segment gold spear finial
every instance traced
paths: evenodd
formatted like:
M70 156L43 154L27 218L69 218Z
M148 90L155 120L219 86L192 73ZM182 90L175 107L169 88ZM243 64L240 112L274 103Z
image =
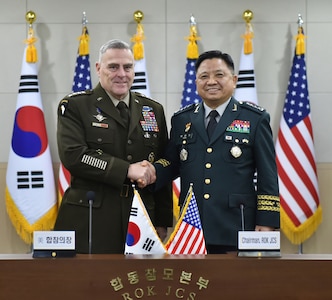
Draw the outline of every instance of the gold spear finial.
M26 21L29 23L28 36L28 37L25 41L25 42L28 46L26 50L26 62L31 63L35 63L37 60L37 51L34 44L35 43L37 39L34 37L34 33L32 24L34 23L36 19L36 15L35 12L31 11L28 11L25 16Z
M243 13L242 17L245 21L246 23L250 23L253 18L254 15L252 11L250 10L245 10Z
M251 54L253 51L253 46L252 39L254 35L251 23L251 21L253 18L253 12L250 10L245 10L242 15L242 18L245 20L246 24L246 31L242 38L244 38L244 46L243 48L244 54Z
M36 16L35 12L31 11L28 11L25 16L26 20L29 24L30 25L32 25L33 21L34 23L36 19Z
M134 20L139 24L144 18L144 13L142 11L138 10L134 12L133 15Z

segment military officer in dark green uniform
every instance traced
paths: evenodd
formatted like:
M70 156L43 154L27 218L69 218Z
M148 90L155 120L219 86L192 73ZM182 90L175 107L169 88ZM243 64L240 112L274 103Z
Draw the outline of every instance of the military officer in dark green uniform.
M70 94L60 101L58 112L58 119L57 138L59 155L62 163L71 172L71 183L64 195L55 225L55 230L76 230L76 252L81 253L88 253L89 245L88 241L89 231L89 209L87 193L92 190L96 196L93 202L92 242L92 253L124 253L128 222L133 196L132 182L139 180L139 182L149 181L153 175L145 165L137 162L144 160L153 162L161 157L168 140L168 135L163 106L157 102L148 98L141 94L129 91L134 79L134 59L129 45L119 40L112 40L101 47L99 57L96 68L100 83L92 90ZM140 195L161 239L165 238L168 227L172 226L173 219L171 184L154 193L147 188L139 190ZM120 103L125 104L124 108L127 118L121 116L120 110L116 107Z
M232 97L237 81L237 77L234 73L234 64L232 58L227 54L217 51L209 51L200 55L196 63L196 79L197 91L203 100L201 104L195 104L185 108L174 114L171 121L171 136L166 156L155 163L157 177L156 188L173 179L180 176L181 180L180 204L182 205L191 182L198 203L202 225L208 253L223 253L229 251L237 250L237 232L243 228L247 230L273 230L279 228L280 222L278 181L274 145L269 120L269 115L262 107L246 102L240 102ZM257 191L253 182L254 174L257 169ZM245 215L242 223L242 211Z

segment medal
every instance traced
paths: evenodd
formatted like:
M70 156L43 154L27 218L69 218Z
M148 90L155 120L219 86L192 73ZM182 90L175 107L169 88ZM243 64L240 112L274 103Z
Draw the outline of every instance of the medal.
M97 111L97 115L92 115L100 122L101 122L106 119L108 119L101 114L101 111L98 107L96 110Z
M191 127L191 123L187 123L185 127L185 132L188 132L189 131Z
M188 157L188 151L184 148L182 148L180 152L180 160L182 161L186 161Z
M148 106L143 106L142 111L142 115L144 119L140 121L141 126L143 130L144 131L155 132L159 132L159 129L158 124L156 120L156 117L153 111L153 108Z
M154 152L151 152L148 156L148 160L151 164L152 163L155 161L155 156Z
M233 157L236 158L240 157L242 155L242 151L239 146L233 146L230 151Z

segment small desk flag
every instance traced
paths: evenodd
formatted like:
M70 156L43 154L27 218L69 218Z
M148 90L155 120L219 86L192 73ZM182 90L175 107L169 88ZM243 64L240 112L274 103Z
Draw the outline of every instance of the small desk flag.
M134 196L132 204L128 226L126 242L125 249L125 254L163 254L167 253L166 249L159 237L154 227L146 210L143 202L140 195L136 189L134 189Z
M181 215L174 229L174 230L166 244L166 248L169 254L207 254L203 232L201 224L199 212L195 196L193 190L192 185L189 189L186 200L182 209Z

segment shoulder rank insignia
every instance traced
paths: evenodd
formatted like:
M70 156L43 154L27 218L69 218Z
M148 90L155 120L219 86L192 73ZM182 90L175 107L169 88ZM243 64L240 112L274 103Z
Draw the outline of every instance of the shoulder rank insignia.
M147 99L156 103L160 103L158 101L150 97L146 96L146 95L136 91L132 91L133 95L134 93L134 98L136 98L136 99L134 99L136 103L139 103L139 99L137 99L138 98L142 98Z
M181 108L173 114L176 115L177 115L184 112L193 110L194 108L196 113L197 112L199 107L199 104L197 103L192 103L194 104L190 104Z
M93 90L83 90L85 91L80 91L71 93L67 95L68 98L77 96L82 95L88 95L93 93Z
M241 102L243 101L239 102L239 104L243 107L245 107L257 112L262 112L266 110L262 107L252 102L247 101Z

